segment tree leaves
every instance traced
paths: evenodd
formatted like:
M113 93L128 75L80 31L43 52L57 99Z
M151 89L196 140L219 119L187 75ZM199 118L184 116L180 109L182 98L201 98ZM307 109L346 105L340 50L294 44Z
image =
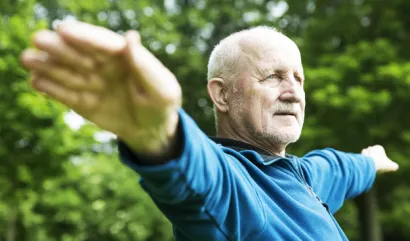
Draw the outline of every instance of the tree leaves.
M94 142L93 134L98 130L88 123L77 131L70 129L64 121L65 108L32 91L27 83L27 75L21 68L17 58L22 49L30 45L30 36L36 29L57 26L57 19L75 18L108 27L121 33L129 29L139 29L144 44L175 74L183 87L184 107L206 133L214 134L212 106L206 91L206 71L207 59L215 44L224 37L235 31L259 24L264 24L280 28L300 45L306 76L307 109L305 125L301 141L289 148L289 152L301 155L312 149L332 146L345 151L355 151L372 144L383 144L392 158L400 164L400 172L379 177L377 188L385 237L394 240L410 240L410 232L406 223L410 197L407 190L409 169L410 115L408 110L410 89L410 55L408 26L410 22L408 1L396 0L385 4L378 1L313 1L309 0L263 1L109 1L23 0L12 4L7 0L0 0L0 137L0 157L2 161L0 172L0 239L4 239L12 227L18 228L16 240L145 240L172 240L169 224L138 185L138 177L121 165L108 145ZM351 240L358 240L357 211L351 202L336 215ZM13 211L17 211L16 222L10 222Z

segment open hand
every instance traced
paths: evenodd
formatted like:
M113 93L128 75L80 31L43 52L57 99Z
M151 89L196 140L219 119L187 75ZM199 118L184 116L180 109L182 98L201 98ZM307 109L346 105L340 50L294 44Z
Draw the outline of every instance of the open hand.
M64 23L55 31L42 30L35 34L34 43L37 49L26 49L21 56L21 62L32 74L32 84L35 89L62 103L102 128L112 132L132 147L135 151L156 153L162 151L175 134L178 118L178 110L181 105L181 88L174 75L140 43L139 34L135 31L128 31L125 37L103 28L80 22Z
M382 146L378 145L374 145L376 146L371 146L362 150L361 154L365 156L371 157L374 161L375 162L376 170L379 172L388 172L395 171L399 168L398 164L389 159L386 154L385 150Z

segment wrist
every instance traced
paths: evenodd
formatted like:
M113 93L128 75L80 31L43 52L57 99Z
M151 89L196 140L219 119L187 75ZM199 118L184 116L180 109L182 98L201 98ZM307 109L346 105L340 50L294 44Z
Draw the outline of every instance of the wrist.
M177 111L174 115L171 115L167 122L163 125L148 129L142 130L132 131L132 128L128 130L127 134L118 137L129 147L129 148L139 156L148 161L156 162L161 161L163 162L168 160L171 158L176 158L179 153L181 148L180 142L180 135L178 132L178 128L179 116Z

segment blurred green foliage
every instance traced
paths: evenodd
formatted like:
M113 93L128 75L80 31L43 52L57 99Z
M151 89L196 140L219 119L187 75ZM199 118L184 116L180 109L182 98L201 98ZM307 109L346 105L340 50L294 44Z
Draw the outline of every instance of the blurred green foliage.
M32 33L38 29L55 27L61 19L73 18L104 26L121 33L129 29L139 29L144 43L178 78L184 90L184 107L207 134L214 134L212 105L206 91L206 67L209 54L215 44L230 33L248 27L263 24L278 27L299 45L304 63L306 77L307 109L305 127L301 140L288 150L300 155L312 149L330 146L347 151L358 152L362 148L376 143L384 145L392 159L400 163L400 172L379 176L376 187L383 233L386 240L410 240L410 197L409 184L410 164L406 161L410 153L410 115L408 109L410 102L410 49L407 45L410 41L410 1L402 0L380 1L346 0L290 0L286 1L234 0L219 1L211 0L137 0L0 0L0 160L0 240L12 241L19 240L65 241L118 240L164 241L172 240L172 232L169 224L139 186L136 174L121 165L110 143L95 142L94 135L99 130L89 123L78 130L71 130L64 121L65 108L32 91L27 83L28 75L20 66L18 58L21 51L29 45ZM349 200L336 216L351 240L359 240L359 225L356 206Z

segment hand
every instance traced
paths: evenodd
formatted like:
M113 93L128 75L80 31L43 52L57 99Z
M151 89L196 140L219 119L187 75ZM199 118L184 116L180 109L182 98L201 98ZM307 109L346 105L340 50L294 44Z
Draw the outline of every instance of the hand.
M25 50L21 56L21 62L32 73L33 87L67 106L102 128L112 132L129 145L134 151L157 154L165 150L169 143L175 136L178 119L178 110L181 105L181 88L173 74L141 44L138 33L134 31L128 31L125 37L103 28L80 22L63 23L55 32L43 30L35 34L34 43L38 50L32 49Z
M379 172L388 172L395 171L399 168L398 164L389 159L386 154L385 150L382 146L378 145L374 145L376 146L371 146L362 150L361 154L365 156L371 157L374 161L375 162L376 170Z

